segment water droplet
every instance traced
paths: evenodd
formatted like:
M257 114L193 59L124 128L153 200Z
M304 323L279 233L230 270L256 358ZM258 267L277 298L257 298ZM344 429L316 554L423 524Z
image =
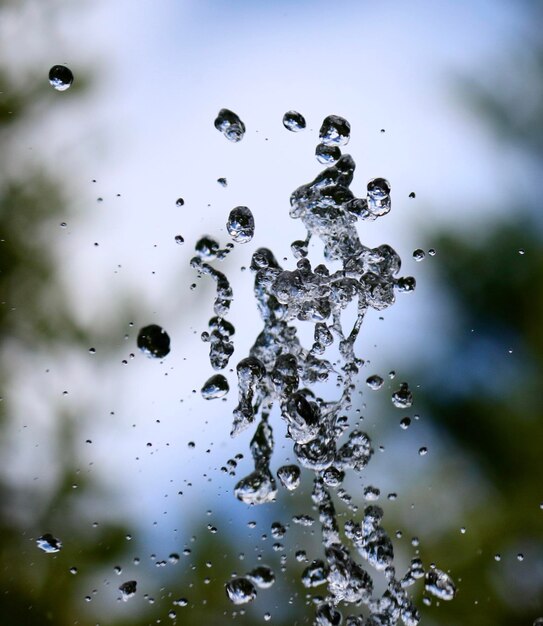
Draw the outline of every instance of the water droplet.
M272 569L266 566L260 566L255 568L246 574L246 579L247 578L258 587L262 589L266 589L270 587L274 584L275 580L275 575Z
M78 568L76 567L71 567L70 570L69 570L72 575L76 575L78 572Z
M520 554L517 554L517 560L521 562L522 561L524 560L524 555L522 553L518 553Z
M49 74L49 82L54 89L58 91L64 91L71 87L73 82L74 78L72 71L67 67L63 65L55 65L50 69Z
M320 143L322 144L318 144L315 150L315 155L319 163L331 165L335 163L340 159L341 155L340 149L336 146L331 146L327 145Z
M225 587L227 596L232 603L238 605L249 603L255 599L257 594L257 590L252 582L246 578L242 577L237 577L228 582Z
M383 378L377 375L373 375L369 377L368 377L366 381L367 385L373 390L377 390L381 388L384 382Z
M224 136L229 140L233 142L239 142L243 137L246 130L245 126L237 114L236 114L230 110L224 108L220 110L214 123L216 129L223 133Z
M218 178L217 181L222 187L227 187L228 183L226 178L222 177L220 178Z
M322 144L329 146L345 146L349 141L351 128L349 122L345 119L336 115L329 115L324 119L319 132L319 138Z
M413 257L415 261L419 262L423 260L424 259L426 255L424 251L421 249L416 249L413 253Z
M227 379L221 374L216 374L209 378L204 385L201 390L202 397L208 400L220 398L226 395L229 390L229 385Z
M424 456L426 455L428 451L427 447L421 447L418 452L420 456Z
M390 186L387 180L383 178L376 178L369 181L367 187L367 203L368 211L374 216L379 217L387 214L391 209L390 190Z
M283 119L283 124L286 129L293 132L298 132L306 128L306 122L304 117L298 111L290 110L284 114Z
M533 626L543 626L543 617L538 617L540 618L536 618L533 623Z
M409 194L409 198L414 198L416 197L416 193L414 192L410 192Z
M444 600L452 600L456 593L456 588L450 576L444 572L436 568L426 573L425 586L426 591L438 598Z
M59 539L55 538L52 534L46 533L37 539L36 542L38 547L45 552L50 553L55 553L60 551L62 547L62 543Z
M175 238L175 242L178 244L183 244L184 242L184 238L180 235L176 235Z
M404 409L408 408L412 405L413 401L413 395L409 389L408 384L404 382L400 384L400 388L392 394L392 402L396 408Z
M404 417L400 422L400 424L401 428L405 430L410 426L411 422L411 418L407 417Z
M183 198L179 197L176 201L176 206L179 207L183 206L185 203Z
M302 583L307 588L313 588L326 583L328 571L325 564L322 560L314 560L304 571L302 574Z
M428 251L428 254L431 256L435 256L436 254L436 250L432 248L431 247Z
M364 498L369 501L374 501L380 498L380 491L378 488L368 485L364 490Z
M254 237L255 224L253 215L249 208L244 206L239 206L231 210L226 226L228 232L234 241L241 244L249 242Z
M121 596L122 600L126 602L135 595L137 588L137 581L132 580L122 583L118 588L121 592Z
M283 486L290 491L294 490L299 486L300 482L300 468L296 465L285 465L280 467L277 471L277 476Z
M137 346L147 356L161 359L168 355L170 351L170 337L161 327L155 324L151 324L142 328L139 332L137 340Z

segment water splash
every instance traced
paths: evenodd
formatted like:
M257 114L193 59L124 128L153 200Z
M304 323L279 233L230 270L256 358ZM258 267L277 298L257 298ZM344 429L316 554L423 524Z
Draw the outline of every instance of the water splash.
M357 428L349 431L348 413L352 406L355 378L364 362L355 353L354 346L368 310L380 311L395 303L396 294L415 290L415 278L399 276L401 257L387 243L372 249L361 243L355 222L380 218L391 210L391 185L382 177L368 181L365 197L356 197L351 189L356 164L350 155L340 153L350 138L350 123L334 114L322 122L316 154L319 161L331 164L312 181L297 188L290 197L290 216L301 221L307 232L306 238L292 243L296 266L285 270L268 248L259 248L253 253L250 267L254 275L254 295L264 326L246 357L237 363L239 401L233 413L232 437L258 422L250 445L255 470L237 482L233 493L246 505L258 505L275 500L278 486L269 468L275 442L269 416L274 406L278 407L298 463L280 467L277 474L280 484L290 491L300 484L302 466L313 477L312 504L317 508L325 559L315 559L302 573L302 581L307 588L326 586L327 594L319 599L314 623L323 626L339 625L343 618L337 607L340 602L354 608L364 605L368 617L348 615L345 622L351 626L394 626L401 619L406 626L416 626L421 619L406 590L424 576L426 590L441 599L452 599L457 591L451 578L436 568L425 571L420 559L414 559L403 577L396 577L393 542L382 525L383 510L374 504L366 506L360 519L348 519L340 526L332 492L357 514L350 495L341 486L347 473L364 471L374 452L370 436ZM225 277L204 262L200 255L191 261L194 267L217 281L215 312L219 320L227 313L233 295ZM254 573L233 579L226 586L227 595L235 605L252 601L256 594ZM340 390L337 399L325 399L316 395L313 386L334 378ZM414 398L405 381L391 396L396 408L410 408ZM326 263L313 267L308 257L310 240L321 240ZM299 321L313 324L314 343L309 347L302 346L296 325ZM387 589L376 597L371 570L384 573ZM357 307L355 324L346 328L342 314L349 305ZM376 391L385 383L379 375L372 375L365 382ZM377 500L380 491L368 485L364 494L367 500ZM292 521L304 525L314 524L313 517L298 514ZM332 362L323 356L335 344L340 357ZM296 111L285 114L284 125L294 124ZM255 227L250 214L250 238ZM409 418L402 419L402 426L407 428ZM358 553L363 565L352 556Z

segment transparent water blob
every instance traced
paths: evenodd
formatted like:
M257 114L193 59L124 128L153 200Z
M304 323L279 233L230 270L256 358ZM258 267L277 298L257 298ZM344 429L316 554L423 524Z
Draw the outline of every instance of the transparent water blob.
M386 214L391 210L390 185L386 179L382 178L376 178L369 181L367 187L367 196L368 210L373 216L380 217Z
M62 543L59 539L55 538L52 534L46 533L38 538L36 541L38 547L45 552L50 553L55 553L60 551L62 547Z
M400 384L400 388L391 395L392 402L396 408L405 409L403 408L408 408L412 405L413 401L413 395L409 389L408 384L404 382Z
M161 327L155 324L152 324L141 328L138 334L137 341L137 345L140 350L149 357L158 358L163 358L169 354L170 350L170 337Z
M184 205L185 203L183 198L179 197L176 201L176 206L180 207Z
M319 132L319 138L321 143L327 146L344 146L349 142L351 129L349 122L345 119L336 115L329 115L324 119Z
M183 236L179 235L176 235L175 238L175 242L180 245L184 243L184 239Z
M122 583L118 588L121 592L121 596L122 600L126 602L135 595L137 588L137 581L132 580Z
M228 233L236 243L247 243L254 237L255 224L253 215L249 208L245 206L237 206L230 213L226 225Z
M244 124L236 113L224 108L220 110L214 123L216 129L223 133L224 136L229 140L233 142L239 142L244 136L246 129Z
M368 377L366 381L367 385L373 390L377 390L381 388L384 382L383 378L381 376L377 375L373 375L369 377Z
M70 88L73 82L74 78L72 71L67 67L63 65L56 65L50 68L49 75L49 82L54 89L58 91L64 91Z
M413 256L414 260L418 262L422 261L425 257L426 256L425 252L421 249L416 249L415 251L414 249Z
M425 582L425 590L441 600L452 600L456 593L456 588L453 581L449 575L442 571L436 568L431 570L426 573Z
M226 395L229 390L229 385L227 379L221 374L216 374L209 378L203 386L201 390L201 394L204 399L208 400L220 398Z
M336 163L341 157L341 152L338 146L332 146L321 143L316 146L315 155L319 163L327 165L332 165Z
M293 465L284 465L280 467L277 471L277 476L279 480L284 487L290 491L294 490L299 486L300 482L300 469L297 465L291 464Z
M246 578L247 578L258 587L262 589L266 589L270 587L274 584L275 580L275 575L272 569L266 566L258 566L246 574Z
M290 110L284 114L283 119L283 124L286 129L292 132L298 132L306 128L306 121L304 117L298 111Z
M257 592L255 586L248 578L242 577L237 577L228 582L225 586L226 595L233 604L240 605L248 603L252 601L256 598Z

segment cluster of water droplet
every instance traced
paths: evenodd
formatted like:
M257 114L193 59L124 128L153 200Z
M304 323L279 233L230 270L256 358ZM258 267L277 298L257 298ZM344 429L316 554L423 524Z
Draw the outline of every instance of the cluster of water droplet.
M318 508L325 560L316 559L304 571L301 579L308 589L326 584L328 593L317 606L316 625L333 626L343 620L337 606L340 602L355 606L366 605L367 617L348 615L346 622L349 626L392 626L401 619L406 626L415 626L421 619L405 590L422 577L427 591L443 601L455 596L455 585L447 574L435 568L425 571L420 560L415 558L403 578L396 577L393 543L381 524L383 512L377 505L366 506L361 520L348 519L342 528L350 546L343 540L332 495L334 488L347 503L352 498L340 487L348 471L362 472L374 453L370 436L357 429L349 431L348 418L355 377L363 361L355 355L354 344L368 309L382 310L395 302L395 293L414 290L415 278L398 276L401 264L400 256L387 244L371 249L360 242L355 224L359 220L373 220L389 213L391 206L389 182L382 178L370 179L365 197L357 198L350 189L356 164L351 156L340 154L350 137L350 123L334 114L322 121L316 155L320 163L331 164L310 183L301 186L291 194L290 217L301 220L307 231L306 240L294 241L291 247L297 261L295 269L282 269L270 249L260 248L252 255L251 268L255 276L254 293L264 326L247 356L237 364L239 402L234 411L232 437L259 421L250 444L255 470L236 483L235 497L251 506L275 500L278 486L270 467L274 443L269 417L273 405L278 406L299 465L280 466L276 477L287 490L295 490L300 483L301 466L313 472L312 502ZM254 230L254 219L247 207L237 207L231 214L226 228L236 242L250 241ZM253 579L248 575L233 579L225 586L228 597L236 604L250 602L257 595ZM326 400L317 396L311 387L335 375L341 391L339 399ZM339 263L338 270L321 263L313 268L308 258L308 244L313 237L322 241L325 260ZM371 568L385 573L387 589L375 598L372 575L351 556L354 550ZM228 136L230 127L246 129L236 115L222 109L214 125ZM295 321L311 322L314 326L314 344L308 348L301 345ZM414 398L406 382L391 396L397 408L410 407ZM204 270L217 280L218 294L215 310L219 320L229 307L231 290L226 300L219 287L224 280L209 270ZM305 119L295 111L287 112L282 122L289 131L303 131ZM353 327L345 330L341 314L350 303L356 303L357 317ZM322 355L336 342L341 361L332 363ZM375 375L366 381L373 390L382 387L383 380ZM299 516L298 524L313 523L311 516ZM204 264L193 260L193 265L202 272ZM366 499L375 499L374 489Z

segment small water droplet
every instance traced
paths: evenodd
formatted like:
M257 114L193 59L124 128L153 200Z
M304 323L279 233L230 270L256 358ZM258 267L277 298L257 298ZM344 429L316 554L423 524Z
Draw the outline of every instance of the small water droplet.
M416 193L414 192L410 192L409 194L409 198L414 198L416 197Z
M184 203L184 199L180 197L180 198L177 199L175 204L179 207L183 206L185 202Z
M151 324L142 328L139 332L137 340L137 346L147 356L160 359L165 357L170 351L170 337L161 327L155 324Z
M349 142L351 129L348 121L340 116L334 115L329 115L324 119L319 132L319 138L322 144L329 146L341 146L345 145Z
M424 251L421 249L416 249L413 253L413 257L415 261L419 262L423 260L424 259L426 255Z
M218 178L217 181L222 187L227 187L228 183L226 178L222 177L220 178Z
M400 424L401 428L405 430L409 427L411 423L411 419L408 417L404 417L400 422Z
M518 553L520 554L517 554L517 560L521 562L524 560L524 555L522 553Z
M175 238L175 242L178 244L183 244L184 242L184 238L180 235L176 235Z
M216 129L223 133L224 136L229 140L233 142L239 142L243 137L246 130L245 126L237 114L236 114L230 110L224 108L220 110L214 123Z
M392 394L392 402L396 408L400 408L403 409L408 408L412 405L413 401L413 395L409 389L408 384L404 382L400 384L400 388Z
M60 551L62 547L62 543L59 539L55 538L52 534L46 533L37 539L36 542L38 547L45 552L50 553L55 553Z
M427 447L421 447L418 452L420 456L424 456L426 455L428 451Z
M257 591L253 583L245 577L237 577L227 583L225 586L226 595L233 604L239 605L248 603L256 599Z
M381 388L384 382L383 378L381 376L377 375L372 375L366 379L366 384L373 390L377 390Z
M290 110L284 114L283 119L283 124L286 129L293 132L298 132L306 128L306 122L304 117L298 111Z
M70 88L73 82L74 78L72 71L67 67L63 65L55 65L50 69L49 74L49 82L54 89L58 91L64 91Z
M438 598L444 600L452 600L456 593L456 588L450 576L444 572L436 568L426 573L425 582L425 590Z
M132 580L122 583L118 588L121 592L121 596L122 600L126 602L135 595L137 588L137 581Z
M209 378L203 386L201 390L201 394L204 399L208 400L220 398L226 395L229 390L229 385L227 379L221 374L216 374Z
M255 224L253 215L249 208L245 206L237 206L230 212L226 226L228 232L234 241L241 244L249 242L254 237Z

